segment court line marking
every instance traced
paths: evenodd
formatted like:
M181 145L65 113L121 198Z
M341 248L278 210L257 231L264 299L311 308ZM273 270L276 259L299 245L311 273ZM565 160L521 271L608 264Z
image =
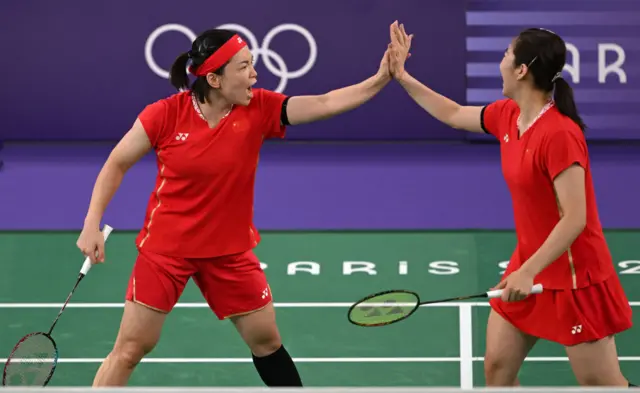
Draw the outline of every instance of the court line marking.
M273 304L277 308L347 308L352 306L355 302L351 303L347 302L301 302L279 303L277 302ZM63 303L6 303L0 303L0 309L7 308L61 308ZM88 303L69 303L66 308L123 308L125 303L111 303L92 302ZM452 302L446 303L423 305L419 307L443 307L450 308L468 305L472 307L489 307L489 302ZM202 302L194 302L176 303L175 308L209 308L209 304ZM636 307L640 306L640 301L629 302L631 307ZM368 304L365 306L371 306L376 304ZM404 305L395 303L395 306ZM409 306L412 304L405 304Z
M329 357L325 358L293 358L294 362L305 363L387 363L391 362L398 363L405 363L446 362L459 362L459 357L355 357ZM254 359L248 358L143 358L142 363L252 363ZM58 363L102 363L105 358L59 358ZM11 361L26 362L32 362L33 359L14 359ZM0 362L6 362L8 359L0 359ZM37 359L38 362L44 361L44 359ZM46 359L47 362L53 359Z
M459 333L460 373L460 388L463 389L468 390L473 388L474 378L473 373L474 369L473 364L473 309L471 305L466 304L459 307L459 323L460 329Z
M458 357L328 357L326 358L293 358L294 361L300 363L423 363L446 362L459 362L462 360ZM254 361L250 358L143 358L142 363L251 363ZM60 358L57 363L102 363L105 358ZM529 357L524 360L527 362L557 362L568 361L568 357ZM633 356L627 357L624 356L617 358L621 361L640 361L640 356ZM33 359L12 359L13 362L33 362ZM474 357L471 359L475 362L483 361L485 357ZM8 359L0 357L0 363L5 363ZM52 359L39 359L36 361L52 361Z
M346 308L350 307L355 303L339 302L299 302L285 303L277 302L273 304L277 308ZM0 308L61 308L64 303L0 303ZM123 308L124 303L112 303L91 302L87 303L69 303L66 308ZM448 303L424 305L420 307L460 307L461 305L468 304L472 306L488 306L490 303ZM184 303L177 303L174 308L210 308L206 302L186 302ZM397 303L393 306L412 306L415 304L409 304ZM378 305L374 303L369 303L365 305L368 307Z

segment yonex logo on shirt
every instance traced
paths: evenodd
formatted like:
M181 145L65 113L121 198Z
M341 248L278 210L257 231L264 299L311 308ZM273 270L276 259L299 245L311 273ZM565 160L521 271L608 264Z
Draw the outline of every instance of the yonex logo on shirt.
M177 140L184 141L188 138L189 134L190 133L178 133L178 134L175 139Z
M581 333L582 329L582 325L577 325L573 327L571 333L575 335L575 334L580 333Z

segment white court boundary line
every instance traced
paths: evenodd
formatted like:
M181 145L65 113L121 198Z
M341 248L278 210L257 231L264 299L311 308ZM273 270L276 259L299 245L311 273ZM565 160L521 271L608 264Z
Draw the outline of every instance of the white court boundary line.
M352 306L356 302L275 302L274 305L277 308L347 308ZM7 308L61 308L64 303L0 303L0 309ZM87 302L83 303L74 303L70 302L66 308L124 308L124 302L120 303ZM419 307L445 307L449 308L460 307L463 305L480 306L489 306L488 302L465 303L457 302L446 303L425 305ZM205 302L178 302L173 308L209 308L209 305ZM376 305L370 303L366 306ZM401 302L395 305L403 305ZM413 304L407 304L408 306Z
M460 387L463 389L472 389L474 380L473 375L473 320L472 305L464 304L459 307L459 325L460 353Z
M277 302L273 304L277 308L347 308L352 306L356 302ZM30 308L61 308L64 303L0 303L0 309L21 308L27 309ZM474 307L489 307L489 302L451 302L445 303L423 305L419 307L449 308ZM124 308L124 302L120 303L87 302L81 303L74 303L70 302L66 308ZM186 302L182 303L178 302L174 308L209 308L208 304L204 302ZM635 307L640 306L640 301L629 302L630 306ZM395 305L404 305L401 303ZM373 304L367 304L368 307Z
M459 362L463 359L459 357L318 357L314 358L292 358L296 363L434 363ZM142 358L142 363L251 363L254 361L250 358L151 358ZM105 358L59 358L58 363L102 363ZM529 357L524 360L527 362L563 362L568 361L568 357ZM640 361L640 356L624 356L619 358L620 361ZM471 357L467 359L472 362L479 362L484 361L484 357ZM6 362L7 358L0 358L0 363ZM22 359L12 359L13 362L22 362ZM38 359L38 361L52 361L52 359ZM34 360L29 358L28 363Z

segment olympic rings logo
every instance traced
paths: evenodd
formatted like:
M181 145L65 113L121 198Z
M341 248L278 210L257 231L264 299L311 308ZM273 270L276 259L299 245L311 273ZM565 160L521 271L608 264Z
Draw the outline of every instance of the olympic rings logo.
M260 46L256 37L248 28L238 24L229 23L218 26L218 28L232 30L244 36L254 57L256 67L262 54L264 65L270 73L281 79L275 91L282 93L285 89L289 80L302 77L308 73L314 66L317 58L317 44L312 34L305 28L296 24L281 24L271 29L265 36ZM287 31L292 31L301 34L308 42L310 53L306 62L299 70L290 71L282 57L277 53L270 49L271 42L278 34ZM153 47L157 39L163 34L169 32L177 32L186 36L191 44L196 38L196 34L186 26L179 24L166 24L158 27L148 37L145 44L144 54L148 66L155 74L165 79L169 79L169 71L164 69L157 64L153 56Z

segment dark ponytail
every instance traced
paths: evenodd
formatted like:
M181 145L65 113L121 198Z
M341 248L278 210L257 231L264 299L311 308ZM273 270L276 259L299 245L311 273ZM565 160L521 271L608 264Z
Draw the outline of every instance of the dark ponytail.
M178 90L185 90L189 89L189 79L186 70L187 64L190 57L189 52L185 52L179 56L174 62L171 68L170 73L170 81L173 86Z
M559 112L573 120L581 129L585 133L586 125L578 114L578 110L574 99L573 90L566 80L560 77L555 80L555 88L554 97L555 105Z

